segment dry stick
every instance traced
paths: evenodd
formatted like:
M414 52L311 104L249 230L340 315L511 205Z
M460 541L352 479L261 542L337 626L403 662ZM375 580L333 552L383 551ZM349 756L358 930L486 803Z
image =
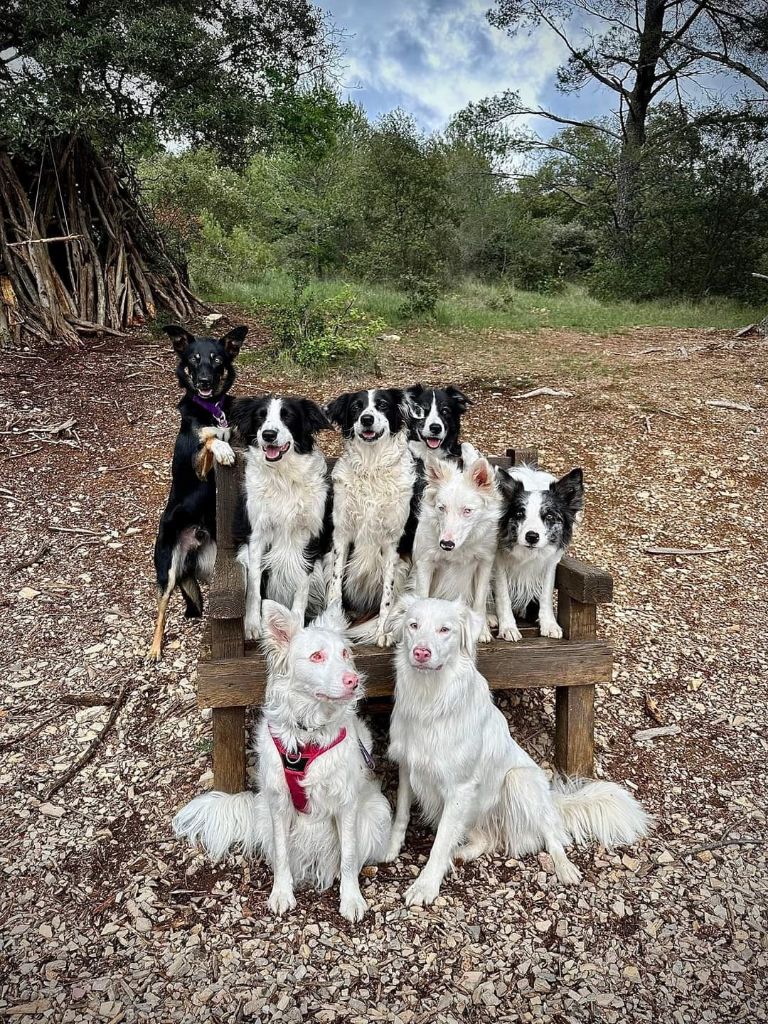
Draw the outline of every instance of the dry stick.
M29 568L33 566L38 562L51 550L51 546L48 541L42 540L35 554L21 561L14 566L11 572L15 573L23 569Z
M754 411L753 407L748 404L735 402L726 400L707 400L705 403L706 406L746 412L752 412Z
M13 248L37 244L46 244L56 242L69 241L82 238L82 234L70 234L68 235L57 236L42 238L36 238L18 242L11 242L7 243L8 248Z
M663 548L649 547L643 549L645 553L652 555L696 556L725 553L731 549L723 547L714 547L702 549Z
M61 703L71 706L90 707L109 706L114 704L116 699L115 695L102 695L94 693L84 693L80 694L63 694L60 698Z
M560 390L547 387L539 387L525 393L510 396L511 399L520 400L541 396L562 397L568 398L573 397L573 393L566 390Z
M103 536L102 532L92 530L84 528L65 527L52 525L48 525L48 529L55 532L71 533L76 534L84 534L99 537Z
M23 458L42 450L42 444L37 447L33 448L23 452L15 453L5 457L3 461L10 461L14 459ZM20 500L15 498L12 500Z
M72 780L93 758L98 748L114 724L124 704L129 691L130 681L126 681L116 697L107 720L101 730L90 743L85 752L65 774L51 786L45 796L47 801Z
M711 844L706 844L693 848L681 855L684 857L691 856L704 851L709 851L730 846L763 845L768 843L768 840L757 838L738 839L726 840Z

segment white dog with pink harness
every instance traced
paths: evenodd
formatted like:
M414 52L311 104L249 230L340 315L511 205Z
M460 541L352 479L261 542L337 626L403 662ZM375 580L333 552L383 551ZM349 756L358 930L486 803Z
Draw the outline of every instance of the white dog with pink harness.
M264 856L275 872L268 908L279 915L297 906L293 887L306 882L323 891L340 878L340 914L351 921L360 920L368 907L359 888L359 872L364 864L381 860L389 844L392 811L372 773L371 735L354 710L363 690L363 680L355 669L351 651L345 636L346 620L340 611L328 611L306 628L287 608L268 600L262 602L263 639L269 667L266 701L256 735L259 791L231 795L213 791L194 799L176 815L173 822L176 833L200 844L215 862L234 847L248 855Z

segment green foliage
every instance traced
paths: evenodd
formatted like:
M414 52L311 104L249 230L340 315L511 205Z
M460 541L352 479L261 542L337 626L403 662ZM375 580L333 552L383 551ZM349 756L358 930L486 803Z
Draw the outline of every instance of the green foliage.
M341 291L324 298L317 295L313 288L297 279L290 301L271 307L266 318L272 332L277 352L300 366L316 369L333 364L371 362L374 354L374 340L386 327L384 320L370 316L359 309L355 292L346 285Z

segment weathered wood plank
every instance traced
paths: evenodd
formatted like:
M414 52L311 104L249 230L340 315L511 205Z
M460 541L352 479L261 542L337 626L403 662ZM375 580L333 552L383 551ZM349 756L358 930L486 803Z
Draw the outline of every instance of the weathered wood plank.
M594 768L594 686L582 686L580 687L559 687L556 691L555 756L556 767L567 776L592 777Z
M613 579L610 573L565 554L558 566L556 580L556 586L560 592L564 592L574 599L584 604L598 604L609 603L613 597Z
M563 629L564 639L575 640L590 640L596 636L597 608L595 604L584 604L574 599L562 589L558 596L558 621Z
M234 546L233 530L235 513L239 497L239 489L242 476L242 459L239 454L234 466L215 465L216 497L217 547L231 550Z
M519 466L523 465L538 466L538 448L530 446L525 446L516 448L507 448L506 455L511 462L512 466ZM492 463L498 465L500 460L490 459Z
M246 735L245 708L240 706L214 707L213 712L213 761L214 789L226 793L240 793L246 788Z
M244 568L235 561L234 552L231 548L218 547L213 579L209 597L209 614L212 619L228 619L243 618L245 613L245 602L246 586Z
M559 641L536 637L513 645L502 642L482 645L478 659L478 667L493 689L505 689L547 687L574 687L610 681L613 661L611 648L601 642ZM243 659L201 661L198 667L198 703L200 707L226 707L259 704L263 700L266 669L263 657L254 650L249 650ZM366 692L370 697L389 696L393 691L392 652L368 646L359 648L354 658L357 668L367 674Z

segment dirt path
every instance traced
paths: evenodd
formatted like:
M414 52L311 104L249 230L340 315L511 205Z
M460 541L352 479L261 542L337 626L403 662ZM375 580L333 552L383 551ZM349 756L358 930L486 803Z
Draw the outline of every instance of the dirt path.
M297 911L281 922L267 917L268 873L234 860L215 870L172 839L169 822L175 809L207 783L210 720L195 708L193 677L201 627L181 619L181 600L173 603L166 659L157 669L143 662L153 619L152 542L165 493L176 422L172 359L164 344L144 334L81 356L3 357L0 368L0 498L5 514L0 546L2 675L0 711L0 1013L18 1021L374 1021L704 1021L765 1019L767 973L765 764L768 754L766 703L766 446L768 387L765 345L747 341L730 350L718 333L644 330L609 338L550 332L535 335L417 332L380 357L382 378L391 383L453 381L475 398L465 435L491 454L513 441L540 444L543 464L557 471L583 464L589 486L587 515L575 550L616 573L616 604L602 616L601 627L618 649L614 685L600 689L597 712L599 772L635 787L659 820L655 835L640 847L614 855L590 848L575 855L586 876L578 889L562 889L542 861L486 861L458 871L433 909L405 911L401 895L429 845L417 828L403 865L381 867L364 889L372 909L363 926L349 927L335 912L336 894L301 894ZM501 701L516 737L543 763L552 758L551 699L533 693ZM361 377L336 371L321 385L274 366L258 352L240 374L239 393L277 387L329 398ZM90 765L49 802L46 790L84 751L109 709L62 703L66 694L112 698L127 680L131 691L116 726ZM694 547L727 547L725 554L679 559L643 553L648 546ZM631 734L656 724L647 708L663 723L680 725L681 734L638 746ZM540 384L569 389L574 397L515 401L509 396ZM19 431L75 419L73 446L60 437ZM732 838L757 838L759 843L685 853ZM711 398L749 404L751 412L708 407ZM395 781L378 745L390 792Z

